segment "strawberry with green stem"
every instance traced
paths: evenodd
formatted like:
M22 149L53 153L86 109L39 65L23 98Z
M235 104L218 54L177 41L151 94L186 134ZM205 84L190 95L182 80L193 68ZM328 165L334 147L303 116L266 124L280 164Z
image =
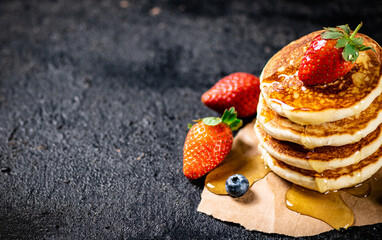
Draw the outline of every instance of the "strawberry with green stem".
M200 120L196 120L197 123L190 128L185 141L183 153L183 171L185 176L190 179L196 179L201 177L209 172L221 163L226 157L232 148L233 138L233 132L241 127L243 123L240 119L237 119L237 113L233 107L228 110L226 110L221 118L213 117L204 118Z
M313 39L303 57L298 72L298 76L301 81L308 85L326 84L334 81L339 78L343 77L347 73L355 66L355 62L358 57L360 51L371 50L375 51L372 47L363 45L364 38L360 37L355 37L362 25L362 21L352 33L348 25L342 25L335 28L323 28L326 30Z

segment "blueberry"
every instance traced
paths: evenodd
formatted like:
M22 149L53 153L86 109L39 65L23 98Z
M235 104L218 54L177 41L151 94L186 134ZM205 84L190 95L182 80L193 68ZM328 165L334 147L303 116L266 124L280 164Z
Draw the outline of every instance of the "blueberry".
M226 180L225 188L228 194L233 197L240 197L244 195L248 190L249 186L249 182L246 177L240 174L236 174L231 176Z

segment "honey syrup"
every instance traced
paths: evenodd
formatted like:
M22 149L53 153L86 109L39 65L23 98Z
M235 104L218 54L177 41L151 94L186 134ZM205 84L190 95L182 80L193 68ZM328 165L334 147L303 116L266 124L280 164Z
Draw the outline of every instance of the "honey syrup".
M321 193L292 184L285 195L285 202L287 208L298 213L319 219L327 223L335 229L347 228L353 225L354 221L354 215L353 211L344 201L341 196L341 190L356 197L368 197L374 201L382 205L382 192L378 185L381 178L381 172L379 174L364 182L353 187L340 190ZM205 186L210 192L221 195L226 195L225 184L227 178L232 175L238 173L247 177L251 186L255 182L265 177L270 170L264 163L264 161L257 149L257 139L253 139L253 122L244 127L235 138L232 150L225 161L218 167L209 173L205 180Z
M286 203L287 208L293 211L319 219L327 223L336 229L342 228L346 229L352 225L354 221L354 216L353 212L345 203L342 199L339 191L329 192L325 193L321 193L304 188L297 185L292 185L285 195Z
M248 180L250 186L255 182L263 178L270 170L264 163L264 161L260 154L252 156L246 156L238 157L216 168L208 174L205 180L205 185L210 192L217 194L223 195L227 194L225 187L225 183L228 177L235 174L241 174L245 176Z
M349 188L343 189L344 191L354 196L359 197L367 197L370 195L371 191L370 181L366 181L366 182L361 183L353 187Z

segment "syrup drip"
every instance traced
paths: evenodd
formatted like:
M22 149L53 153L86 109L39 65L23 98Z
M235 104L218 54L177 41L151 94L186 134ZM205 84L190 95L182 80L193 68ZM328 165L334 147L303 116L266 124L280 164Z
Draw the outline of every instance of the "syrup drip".
M334 191L322 193L307 189L297 185L293 184L287 192L285 196L286 204L287 208L298 213L319 219L327 223L336 229L347 228L353 224L354 220L354 215L352 210L346 204L341 197L340 191ZM265 177L270 170L265 164L261 156L253 147L254 142L243 141L243 136L240 138L237 136L234 142L231 152L225 161L218 167L208 174L205 181L205 185L210 192L217 194L226 195L225 186L226 179L230 176L237 173L244 175L249 180L250 186L255 182ZM343 189L347 193L357 197L368 197L377 203L382 205L382 188L379 187L382 172L365 182L357 185L351 188ZM253 136L253 124L249 124L240 131L248 131L246 136ZM323 166L318 165L314 168L322 168ZM360 178L362 177L359 173L356 177Z
M359 197L367 197L369 196L371 192L371 189L370 182L368 181L361 183L353 187L344 189L343 190L348 193L354 196Z
M312 169L319 173L322 172L327 169L329 164L327 162L321 161L308 160L309 165L313 168Z
M205 180L205 185L209 191L213 193L222 195L226 195L227 193L225 189L225 183L228 177L234 174L242 174L248 179L250 186L255 182L263 178L270 170L264 163L264 161L260 155L256 155L252 156L247 156L235 157L226 163L216 168L208 174Z
M382 171L381 171L375 175L371 178L369 180L372 190L369 196L368 197L376 204L382 206L382 186L381 182L382 178Z
M303 128L303 132L301 134L301 139L302 145L309 149L312 149L316 146L314 145L313 145L309 137L308 130L307 132L308 125L304 125Z
M352 225L354 221L354 216L352 211L345 203L342 199L339 191L323 193L319 193L299 186L294 184L286 193L286 202L287 208L293 211L316 218L321 220L327 223L336 229L344 228L346 229Z
M291 106L284 102L278 99L274 98L270 98L269 102L270 100L271 104L272 102L275 103L276 103L282 106L284 110L285 109L292 111L295 110L295 107Z

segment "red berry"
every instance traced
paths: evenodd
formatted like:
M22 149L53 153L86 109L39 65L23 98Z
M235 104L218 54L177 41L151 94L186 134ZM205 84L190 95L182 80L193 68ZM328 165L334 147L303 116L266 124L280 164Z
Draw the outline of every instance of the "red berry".
M355 37L362 25L361 22L352 33L348 25L342 25L335 28L328 28L313 39L303 57L298 70L298 78L307 85L326 84L334 81L344 76L355 66L355 62L359 54L359 51L371 50L375 51L372 47L363 45L363 37Z
M222 118L206 118L200 121L190 128L185 141L183 152L183 171L185 176L190 179L196 179L201 177L211 171L223 161L229 153L232 147L233 139L232 132L242 126L242 121L236 118L236 113L233 107L229 110L225 111Z
M356 64L350 61L345 61L342 56L343 48L336 48L337 40L329 39L322 39L321 35L317 35L311 43L306 52L301 62L298 73L299 79L308 85L326 84L334 81L339 78L345 76L354 66Z
M234 73L227 76L220 80L209 90L202 95L201 99L204 104L208 107L220 113L223 113L225 109L229 109L231 107L235 107L236 110L239 117L247 117L251 116L255 114L257 109L258 100L260 92L259 83L259 79L255 76L251 74L247 73Z
M223 161L230 151L232 146L233 138L231 129L224 123L214 126L205 125L203 122L199 122L192 127L187 135L184 147L183 170L185 177L192 179L196 179L201 177L213 169Z

